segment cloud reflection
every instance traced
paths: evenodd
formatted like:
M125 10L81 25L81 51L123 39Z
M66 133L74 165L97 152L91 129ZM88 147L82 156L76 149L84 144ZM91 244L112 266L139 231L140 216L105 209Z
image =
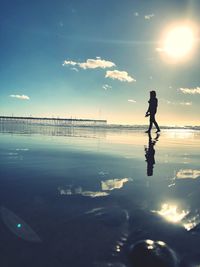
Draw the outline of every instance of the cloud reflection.
M192 169L181 169L177 172L176 177L176 178L181 179L189 179L187 178L195 179L200 177L200 170Z
M106 192L96 191L85 191L81 189L83 188L79 187L78 187L74 189L73 189L69 187L64 188L62 187L58 187L58 192L59 190L60 195L80 195L94 198L96 197L100 197L107 196L110 195Z
M111 191L115 189L119 189L123 187L126 182L131 181L133 180L130 178L125 178L119 179L115 178L117 179L111 179L103 181L101 181L101 190L97 191L83 190L82 187L79 186L75 187L71 185L70 185L63 187L58 187L59 194L62 195L80 195L94 198L95 197L102 197L110 195L110 193L104 191Z
M197 214L195 215L190 218L185 222L183 224L184 228L188 231L189 231L195 228L200 222L200 218L199 214Z
M101 181L101 187L103 191L109 191L115 189L119 189L123 187L126 182L131 181L133 180L130 178L123 178L121 179L112 179L104 181Z

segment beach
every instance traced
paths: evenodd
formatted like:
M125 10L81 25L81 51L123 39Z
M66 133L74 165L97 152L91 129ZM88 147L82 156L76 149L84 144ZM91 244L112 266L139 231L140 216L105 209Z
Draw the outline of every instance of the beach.
M164 129L158 136L152 131L151 136L144 133L144 129L113 129L86 127L21 126L15 127L1 125L0 140L0 225L1 246L0 251L0 265L8 267L13 266L61 267L68 266L131 266L128 257L128 251L130 246L140 240L148 239L162 241L171 247L185 264L191 264L196 267L200 260L199 250L200 234L199 230L200 216L200 208L199 204L200 184L199 152L200 146L200 131L189 129Z

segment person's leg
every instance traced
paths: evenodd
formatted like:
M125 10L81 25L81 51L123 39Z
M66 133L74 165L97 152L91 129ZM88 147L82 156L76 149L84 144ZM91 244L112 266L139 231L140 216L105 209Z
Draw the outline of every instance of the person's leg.
M149 125L148 132L150 132L152 128L153 124L153 117L154 116L150 115Z
M157 130L157 132L160 132L160 129L155 119L155 113L153 117L152 115L152 121L154 124Z

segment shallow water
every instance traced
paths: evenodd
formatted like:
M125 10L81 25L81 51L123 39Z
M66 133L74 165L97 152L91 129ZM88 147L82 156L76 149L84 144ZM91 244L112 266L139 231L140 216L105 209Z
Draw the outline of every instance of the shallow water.
M0 247L0 266L58 267L71 266L131 266L128 257L128 247L139 240L146 239L160 240L165 242L178 253L181 259L186 263L196 266L200 263L199 245L200 241L200 231L199 227L200 217L200 168L199 164L200 132L191 130L164 130L159 137L153 132L151 137L141 131L109 129L81 128L71 128L43 126L9 125L0 125L0 234L1 238Z

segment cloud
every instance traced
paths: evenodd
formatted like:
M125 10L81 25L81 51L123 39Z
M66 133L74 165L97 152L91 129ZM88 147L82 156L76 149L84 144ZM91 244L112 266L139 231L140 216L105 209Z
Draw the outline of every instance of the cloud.
M167 104L174 105L178 105L187 106L191 106L192 104L192 102L174 102L167 100L167 102L166 100Z
M77 66L83 69L90 69L103 68L101 69L110 68L116 66L113 62L101 59L100 57L96 57L96 59L87 59L86 62L78 62L65 60L62 65L64 66L69 65L73 66Z
M79 72L79 71L76 67L72 67L71 70L73 70L77 72Z
M30 99L29 96L23 95L10 95L10 97L19 99L24 100L29 100Z
M144 16L145 20L149 20L153 18L155 15L153 14L149 14Z
M192 104L192 102L181 102L178 104L186 106L191 106Z
M136 101L132 99L128 99L128 102L135 103L136 103Z
M100 59L102 58L97 58L95 59L89 59L85 62L83 63L79 63L79 66L84 69L91 68L89 69L101 68L105 69L106 68L110 68L116 65L113 62L104 60Z
M69 61L65 60L63 64L62 63L63 66L68 65L76 66L78 63L74 61Z
M111 86L107 84L106 84L101 87L105 90L112 89L112 86Z
M116 79L123 82L133 82L133 81L135 82L136 80L130 76L128 74L126 71L122 71L115 70L111 71L107 71L105 77L106 78Z
M139 14L140 13L136 12L135 11L134 16L138 17L136 16L139 16Z
M180 88L180 91L185 94L193 94L191 95L196 94L200 94L200 87L195 87L197 88Z

